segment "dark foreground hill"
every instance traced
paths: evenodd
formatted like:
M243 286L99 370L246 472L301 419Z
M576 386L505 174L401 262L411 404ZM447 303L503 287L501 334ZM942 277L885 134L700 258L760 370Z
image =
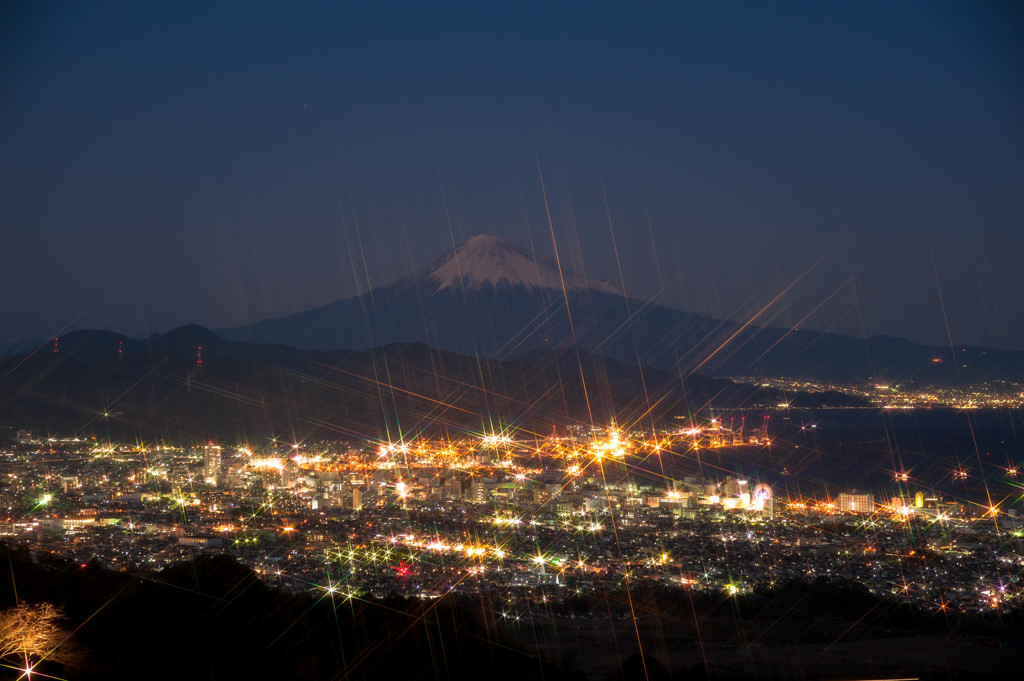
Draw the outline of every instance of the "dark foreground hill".
M25 548L1 547L9 583L16 583L19 602L49 602L62 608L74 631L75 654L64 664L43 662L35 671L77 680L286 679L322 680L407 678L412 679L582 679L580 675L527 655L488 631L478 615L454 600L318 598L271 588L228 555L203 556L153 574L111 572L97 566L79 565L47 555L33 557ZM16 605L12 590L4 589L0 609Z
M740 596L637 584L629 590L576 596L556 593L527 607L531 616L510 627L496 615L508 602L497 596L452 594L439 599L348 597L289 592L269 586L229 555L204 555L157 572L112 572L94 563L80 564L19 546L0 545L9 588L0 591L0 612L20 604L50 603L62 609L65 638L50 659L35 666L33 678L63 678L81 681L264 679L550 679L696 680L881 678L960 679L1013 679L1022 623L1019 615L995 617L938 614L872 595L863 585L836 577L785 583ZM2 657L4 677L19 678L17 654ZM852 660L846 649L857 649L863 657ZM642 644L643 656L630 652Z
M710 406L725 407L777 402L783 396L777 391L698 376L682 378L667 372L630 366L594 355L569 351L538 352L517 361L487 360L435 350L419 344L399 344L367 351L307 351L280 345L259 345L225 340L201 327L191 326L138 341L107 332L76 332L61 338L59 353L47 345L32 354L5 359L0 365L0 424L60 433L84 432L171 439L219 437L237 439L280 437L390 437L421 432L458 434L518 425L545 435L564 423L650 422ZM799 394L786 397L811 406L850 404L850 398L833 394Z

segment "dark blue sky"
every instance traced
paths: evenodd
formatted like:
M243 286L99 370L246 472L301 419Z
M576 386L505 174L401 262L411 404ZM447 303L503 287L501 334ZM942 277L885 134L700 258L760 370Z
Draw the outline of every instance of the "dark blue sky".
M627 292L715 316L750 314L807 272L760 320L859 334L885 333L936 344L948 342L940 292L954 341L1024 349L1024 46L1020 3L866 3L548 4L310 3L298 10L289 3L4 3L0 20L0 225L0 338L46 336L64 327L103 327L139 335L193 321L216 328L304 310L366 289L408 273L475 233L495 233L549 255L552 243L541 198L536 157L544 172L556 237L569 260L597 278L619 279L602 189L603 182Z

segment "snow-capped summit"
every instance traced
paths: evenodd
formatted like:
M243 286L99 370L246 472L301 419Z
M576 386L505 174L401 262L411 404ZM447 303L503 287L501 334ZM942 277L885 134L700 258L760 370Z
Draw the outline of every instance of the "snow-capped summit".
M429 265L415 276L422 281L430 281L440 290L460 286L475 288L488 284L495 286L522 286L528 289L563 289L576 290L589 289L610 293L620 293L615 287L606 282L586 279L568 271L563 267L561 276L556 268L526 253L505 239L491 235L479 235L471 238Z

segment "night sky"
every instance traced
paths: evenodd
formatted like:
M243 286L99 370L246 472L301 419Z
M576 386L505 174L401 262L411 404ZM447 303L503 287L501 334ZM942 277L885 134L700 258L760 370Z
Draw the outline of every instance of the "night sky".
M1024 349L1024 4L855 2L658 4L474 3L463 5L356 3L221 3L7 2L0 13L0 339L45 337L67 328L106 328L139 336L194 321L216 329L309 309L406 275L476 233L497 233L547 258L553 249L537 168L543 171L560 256L590 276L625 283L627 293L695 312L744 318L792 285L759 321L863 335L890 334L939 345L952 341Z

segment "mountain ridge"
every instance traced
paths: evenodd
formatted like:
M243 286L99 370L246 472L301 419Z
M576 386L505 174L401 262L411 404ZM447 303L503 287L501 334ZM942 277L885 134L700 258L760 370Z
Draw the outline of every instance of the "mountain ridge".
M501 238L477 235L411 276L365 293L304 312L217 332L227 338L259 343L276 342L300 348L323 350L342 347L367 349L397 342L418 342L446 351L507 360L535 350L572 347L638 366L649 366L684 376L696 371L710 376L767 376L800 378L826 382L918 382L930 384L976 383L995 379L1024 380L1024 353L969 346L935 347L887 336L860 338L825 332L757 326L717 319L627 297L612 287L564 272L557 278L572 285L555 286L555 273Z
M630 299L608 284L561 271L497 236L478 235L433 261L413 275L350 298L284 317L267 319L247 326L217 330L215 336L206 336L203 358L213 358L224 341L287 346L302 351L367 350L399 343L419 343L443 351L504 361L558 348L573 348L639 367L655 368L682 377L695 373L723 378L742 377L751 381L761 377L806 379L821 383L852 384L865 382L939 385L974 385L992 380L1024 381L1024 352L961 345L933 347L890 336L862 338L802 329L757 326L685 312L649 301ZM215 332L192 325L144 339L150 353L160 353L174 345L196 346L204 344L204 335ZM133 339L109 332L92 332L92 343L134 342ZM62 336L59 346L86 341ZM39 342L34 353L51 351ZM32 346L21 345L11 350L27 351Z
M39 352L0 361L0 412L6 426L68 433L88 431L149 438L269 438L288 432L299 438L318 436L377 438L405 432L479 432L496 422L541 433L572 423L649 421L711 405L730 407L778 401L782 392L698 375L684 379L663 370L635 367L597 355L565 349L534 353L529 360L499 361L441 351L422 344L395 344L370 350L309 351L282 345L258 345L222 339L203 327L189 326L141 340L123 340L107 332L69 332L59 353ZM833 403L837 396L804 395L809 404ZM196 354L202 340L202 357Z

